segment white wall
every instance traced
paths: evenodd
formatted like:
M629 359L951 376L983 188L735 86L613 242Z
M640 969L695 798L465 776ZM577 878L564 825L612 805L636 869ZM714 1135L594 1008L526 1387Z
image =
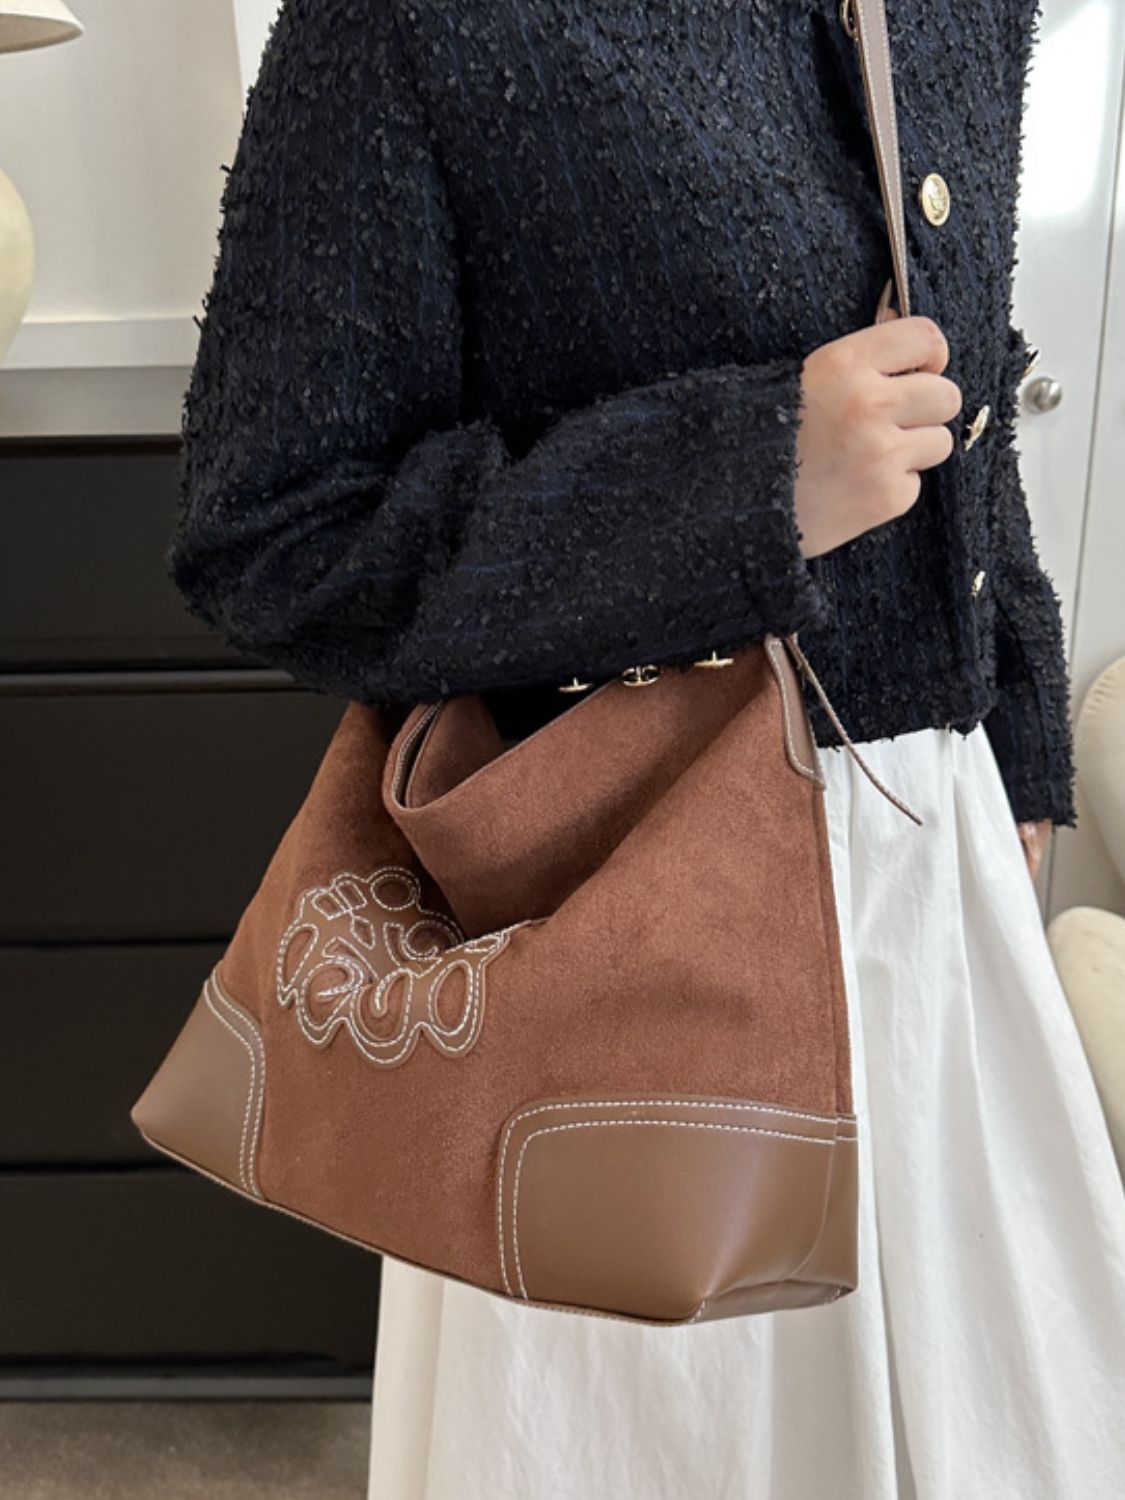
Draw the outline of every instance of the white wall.
M1076 708L1095 677L1125 652L1125 117L1122 113L1113 230L1106 285L1106 313L1097 348L1089 339L1087 358L1099 361L1100 378L1096 394L1087 491L1075 594L1072 664ZM1094 811L1085 801L1079 781L1079 828L1060 832L1056 842L1050 890L1050 908L1053 913L1076 904L1098 905L1125 914L1125 888L1098 834ZM1125 745L1120 746L1120 765L1125 776Z
M248 88L256 76L261 54L271 23L279 8L279 0L233 0L241 72L244 85Z
M223 162L229 162L237 139L243 98L230 0L72 0L87 32L79 40L45 51L0 55L0 161L28 204L37 237L38 272L28 317L4 365L8 370L40 366L191 363L196 314L213 265Z

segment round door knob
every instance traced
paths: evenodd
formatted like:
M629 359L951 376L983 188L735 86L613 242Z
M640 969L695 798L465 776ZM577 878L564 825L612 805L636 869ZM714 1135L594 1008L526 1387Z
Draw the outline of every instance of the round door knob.
M1049 376L1041 376L1031 382L1027 387L1024 394L1024 400L1033 410L1043 413L1051 412L1059 406L1063 397L1063 388L1061 382Z

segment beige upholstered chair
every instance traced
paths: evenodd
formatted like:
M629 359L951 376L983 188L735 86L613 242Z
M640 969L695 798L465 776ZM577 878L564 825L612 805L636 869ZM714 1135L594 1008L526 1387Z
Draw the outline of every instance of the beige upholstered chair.
M1125 914L1083 905L1061 912L1049 925L1048 936L1059 974L1076 1019L1104 1107L1119 1164L1125 1176ZM1086 694L1076 725L1076 759L1085 805L1095 820L1119 875L1125 880L1125 656L1103 671Z

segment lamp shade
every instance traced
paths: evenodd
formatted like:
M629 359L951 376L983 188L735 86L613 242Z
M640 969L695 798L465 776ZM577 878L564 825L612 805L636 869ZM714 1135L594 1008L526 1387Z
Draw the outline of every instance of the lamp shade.
M11 52L44 47L76 38L83 33L82 25L62 0L0 0L0 52Z

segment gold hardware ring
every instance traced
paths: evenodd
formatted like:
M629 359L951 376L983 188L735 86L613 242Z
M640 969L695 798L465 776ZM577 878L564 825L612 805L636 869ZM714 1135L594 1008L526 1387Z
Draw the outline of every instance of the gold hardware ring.
M628 687L646 687L655 683L659 678L661 674L659 667L650 664L634 666L627 669L621 674L621 680Z

